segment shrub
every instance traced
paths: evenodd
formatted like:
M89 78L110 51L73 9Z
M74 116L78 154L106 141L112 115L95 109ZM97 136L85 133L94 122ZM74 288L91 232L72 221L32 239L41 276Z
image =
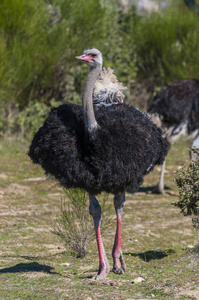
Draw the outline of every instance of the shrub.
M88 69L84 65L80 73L79 67L74 58L75 56L80 54L83 49L89 47L102 45L106 34L106 25L110 9L107 9L107 2L98 0L76 0L72 1L66 0L31 0L27 1L15 0L2 0L0 3L0 104L1 108L0 115L0 129L4 132L9 128L12 133L18 130L24 130L24 124L29 125L33 124L33 132L35 128L33 123L37 122L30 119L29 111L33 109L34 98L41 104L35 105L37 114L40 106L42 115L48 109L45 105L50 106L50 102L53 98L58 101L72 101L76 103L80 103L80 95L82 90L83 78ZM20 114L19 119L15 115L19 112ZM38 123L40 122L40 114L38 117ZM24 120L26 114L28 119ZM22 115L20 112L25 110Z
M87 253L88 249L87 248L88 244L94 239L95 233L94 229L93 220L89 213L88 195L85 191L78 189L74 189L70 190L65 190L68 201L66 199L62 199L61 204L61 214L52 229L52 233L57 235L64 241L66 248L79 257L84 257ZM110 206L106 202L108 198L108 194L105 194L100 196L102 211L102 216L101 231L103 232L108 229L112 222L109 212Z
M137 58L136 62L137 66L139 79L146 79L151 78L156 84L161 86L169 83L175 80L192 77L199 78L199 71L197 67L199 60L198 54L199 48L198 32L199 28L198 15L194 14L185 7L183 11L178 5L174 4L171 8L161 11L161 13L153 14L147 17L143 17L135 20L134 25L129 29L133 37L134 37L132 41L136 43L135 47Z
M22 110L28 105L29 101L43 97L50 101L52 98L59 99L60 95L60 90L66 90L63 86L67 84L65 77L70 73L73 67L73 77L75 77L75 63L74 56L80 52L85 48L94 44L99 44L104 37L107 14L105 7L106 3L102 4L100 0L76 0L72 1L66 0L54 0L50 1L38 0L20 1L22 0L2 0L0 3L0 99L1 105L6 109L10 102Z
M52 107L56 106L62 103L56 102L52 99L50 102L50 106L46 106L45 101L30 101L29 103L24 110L18 113L16 117L16 122L15 122L20 128L20 130L22 137L27 136L33 136L34 133L41 127L49 112Z
M8 112L8 106L19 112L23 110L35 99L39 101L45 99L45 105L50 105L51 100L80 104L84 81L88 69L86 65L80 65L74 60L75 55L79 55L85 49L92 47L98 48L103 52L104 64L113 68L117 76L128 88L126 102L130 104L136 104L139 108L146 109L148 100L156 87L160 87L174 80L190 77L199 78L199 71L198 67L199 61L199 41L198 37L199 27L198 16L194 14L184 5L184 12L182 0L175 0L170 8L150 15L137 16L133 8L126 12L118 11L117 2L113 0L31 0L27 1L15 0L0 0L0 101L1 107L0 128L6 129L6 118L10 118L14 114ZM16 125L12 120L8 120L10 124Z
M193 150L197 155L197 157L195 161L190 163L189 165L183 165L182 168L177 171L177 176L179 176L175 179L179 190L179 200L176 204L175 202L174 205L180 208L182 213L186 216L189 215L194 215L193 219L192 219L194 227L197 228L199 224L199 149L193 149Z

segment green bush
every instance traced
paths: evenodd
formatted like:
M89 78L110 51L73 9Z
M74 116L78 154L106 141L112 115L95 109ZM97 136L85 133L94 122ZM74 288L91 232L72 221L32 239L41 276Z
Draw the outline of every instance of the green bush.
M104 59L104 65L112 67L119 80L123 82L128 88L126 102L132 104L134 100L132 95L138 86L137 93L141 104L148 99L142 99L142 89L151 94L156 87L160 87L172 81L188 77L199 77L198 63L199 41L198 37L199 27L198 17L189 10L186 6L182 7L182 1L175 1L172 7L146 16L137 16L133 9L123 13L118 10L117 3L113 0L35 0L0 0L0 103L1 109L0 126L4 131L12 125L19 130L24 130L24 124L32 123L28 120L23 124L19 115L17 125L15 114L27 109L32 105L31 101L35 99L39 102L44 104L50 107L51 100L80 104L83 86L88 69L86 65L75 62L75 56L81 54L84 49L95 47L102 51ZM31 118L26 111L21 115ZM143 103L142 108L148 106ZM14 113L9 113L12 108Z
M38 0L31 0L27 1L17 0L2 0L0 3L0 105L2 109L0 121L0 128L10 128L10 124L16 127L11 116L16 114L8 114L9 106L15 111L21 111L25 109L34 98L40 101L45 98L45 103L48 105L52 98L59 100L68 99L77 103L80 102L80 96L77 89L82 90L82 72L80 75L78 63L73 58L81 53L83 49L94 46L101 46L106 33L106 21L110 10L106 8L106 1L102 3L100 0L76 0L72 1L66 0L54 0L50 1ZM83 66L83 74L88 71L86 66Z
M104 18L106 18L106 12L100 1L88 0L68 1L70 0L51 1L51 5L46 3L42 0L31 0L27 1L15 0L2 0L0 3L0 98L2 103L12 101L24 107L33 96L35 90L45 89L50 85L53 73L57 67L70 68L71 59L74 63L74 56L87 47L103 38L104 34ZM56 14L59 21L55 23L50 23L53 13Z
M183 165L177 172L176 182L179 190L179 200L176 204L175 202L174 205L180 208L182 213L186 216L188 215L192 215L196 216L192 219L193 221L194 227L198 227L199 223L199 149L194 148L193 151L197 154L197 158L193 163L193 161L188 165Z
M50 107L45 104L45 101L38 101L40 102L34 101L30 101L28 105L27 105L25 109L17 114L15 124L17 124L20 128L21 135L24 137L27 136L31 136L41 127L49 112L51 108L62 103L56 102L52 99L50 102Z
M49 34L45 27L49 17L48 12L43 3L43 1L35 1L7 0L2 0L0 3L0 59L1 63L0 84L0 96L1 102L13 102L18 103L23 106L25 101L27 103L30 91L39 76L46 74L47 79L48 67L48 59L51 54L49 53L46 39L44 35ZM46 53L46 61L44 55L45 51Z
M197 68L199 61L198 53L199 51L199 41L198 36L199 28L198 15L196 15L186 8L183 10L178 6L174 5L170 9L164 10L157 14L153 14L147 17L137 19L130 30L136 44L135 47L137 58L138 77L141 79L152 78L156 84L161 86L178 79L193 77L199 78L199 69Z

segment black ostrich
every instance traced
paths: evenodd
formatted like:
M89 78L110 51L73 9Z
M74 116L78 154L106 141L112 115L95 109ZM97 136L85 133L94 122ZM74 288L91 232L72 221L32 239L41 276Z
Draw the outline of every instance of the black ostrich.
M194 140L191 148L195 147L199 147L199 79L185 79L183 80L175 81L166 87L162 88L155 96L152 102L149 107L148 112L150 118L157 126L161 127L164 136L169 144L177 140L182 136L191 136ZM165 161L162 166L160 180L154 190L155 193L164 193L164 177ZM191 152L191 158L194 159L195 158L193 152Z
M94 48L84 51L82 55L75 58L87 63L90 68L85 85L82 98L82 106L78 106L73 104L65 104L51 110L49 115L43 125L35 135L31 144L28 154L34 163L40 164L46 172L52 174L58 180L60 184L66 188L80 188L86 190L89 195L90 203L89 212L93 218L99 254L99 270L94 279L104 279L109 271L109 266L102 241L100 232L101 208L95 196L103 191L114 194L114 202L117 218L117 226L114 245L112 253L113 261L113 271L118 274L122 274L127 269L122 255L121 244L121 226L122 210L125 200L125 190L129 185L134 192L143 181L143 176L147 174L153 169L154 165L163 163L167 150L167 142L162 138L161 130L150 121L148 116L133 107L123 103L112 103L107 104L93 105L93 89L102 67L102 55L100 51Z

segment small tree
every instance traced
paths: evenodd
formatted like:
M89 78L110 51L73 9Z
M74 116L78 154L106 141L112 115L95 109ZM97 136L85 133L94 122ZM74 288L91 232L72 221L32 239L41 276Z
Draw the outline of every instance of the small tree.
M68 199L61 199L61 214L56 222L53 227L52 232L60 237L64 242L67 248L77 256L82 257L86 256L87 252L87 247L90 242L94 239L95 233L94 229L93 220L89 214L89 210L88 195L85 191L78 189L74 189L70 190L65 190L66 195ZM108 195L103 193L100 197L102 210L102 232L108 229L112 222L112 218L109 213L110 207L107 203Z
M193 149L193 150L197 155L196 161L192 161L189 165L184 164L181 169L180 168L177 172L178 178L177 176L176 181L179 191L179 200L176 204L175 202L174 205L180 208L182 213L186 216L189 215L194 215L193 220L192 218L193 224L193 225L196 229L199 225L199 149Z

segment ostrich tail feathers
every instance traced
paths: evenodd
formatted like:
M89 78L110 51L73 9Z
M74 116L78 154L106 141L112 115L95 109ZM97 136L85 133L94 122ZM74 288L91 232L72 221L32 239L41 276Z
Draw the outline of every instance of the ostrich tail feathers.
M101 104L122 103L124 100L125 96L123 92L124 91L128 89L122 85L121 81L120 83L114 73L114 69L113 71L110 67L107 68L103 68L96 82L93 95L93 103L96 104Z
M156 126L161 128L162 126L162 116L158 115L160 114L154 113L148 113L148 115L150 119Z

